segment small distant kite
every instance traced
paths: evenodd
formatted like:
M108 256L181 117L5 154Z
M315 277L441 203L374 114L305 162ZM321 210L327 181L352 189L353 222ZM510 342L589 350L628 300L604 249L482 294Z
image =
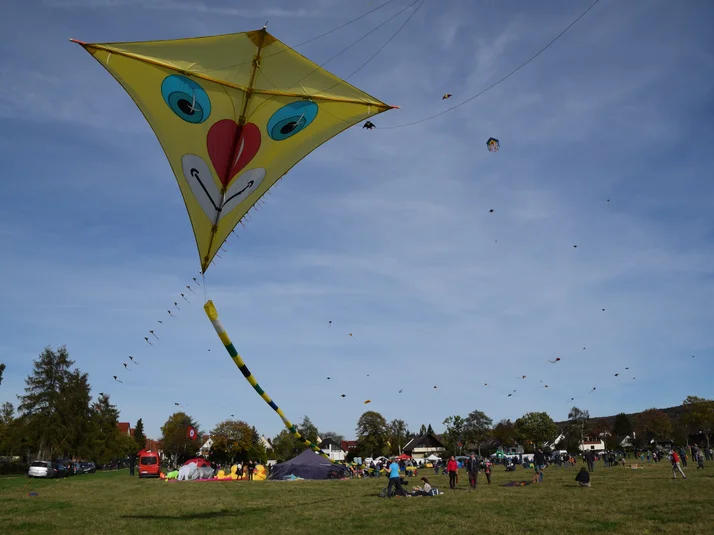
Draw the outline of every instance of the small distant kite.
M342 399L343 398L347 396L345 394L341 394Z
M135 361L133 356L129 356L130 361L133 361L131 362L138 365L139 363L136 361Z
M175 306L177 310L181 310L180 309L177 302L174 302L174 306Z
M114 380L118 382L123 384L123 381L119 380L117 376L113 376Z
M442 100L444 100L449 98L453 95L447 93L443 95Z
M605 311L604 307L602 310L603 311Z
M526 375L523 375L519 378L521 379L525 379L526 377Z
M366 400L365 399L364 404L368 404L371 403L371 400Z
M435 389L437 389L437 386L435 385L432 387Z
M187 299L183 293L180 294L180 295L186 302L190 304L190 303Z
M495 210L494 209L490 209L489 212L490 213L494 213Z
M154 345L149 341L148 337L144 337L145 341L150 345Z
M500 143L497 139L490 137L486 143L487 147L490 152L496 152L498 151L500 147Z
M328 375L327 380L330 380L330 378Z
M366 121L363 126L362 129L366 128L370 130L376 127L375 126L371 121Z
M332 321L330 320L328 320L328 328L330 328L332 323Z
M591 393L595 391L596 389L596 387L593 387L592 390L589 391L589 393Z
M158 323L162 324L164 323L160 320L158 320Z
M404 389L400 389L398 393L400 393L401 394L403 390Z
M194 276L192 279L198 286L202 286L201 285Z
M170 316L175 318L175 317L170 310L167 310L167 311Z
M546 385L544 385L545 388L549 388L548 387L547 383Z
M158 340L159 338L154 332L153 330L149 330L150 334L151 334Z
M197 438L197 434L195 429L191 426L189 426L187 430L187 437L192 440L194 440Z
M123 363L123 365L125 368L126 369L129 371L132 371L127 367L129 366L125 363Z
M549 360L548 362L555 364L555 363L560 361L561 359L559 357L554 360Z
M176 406L180 406L181 405L177 402L174 402L175 407Z
M191 285L186 285L186 288L190 291L195 294L195 293L191 287L189 286Z
M353 338L356 342L359 342L353 335L352 333L349 333L349 336Z
M619 376L619 373L615 373L614 376L617 377Z

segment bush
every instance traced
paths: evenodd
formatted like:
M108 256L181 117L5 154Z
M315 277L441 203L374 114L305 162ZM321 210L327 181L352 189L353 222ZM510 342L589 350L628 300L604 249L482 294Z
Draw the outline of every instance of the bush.
M29 468L27 464L19 462L0 462L0 475L23 474L27 474Z

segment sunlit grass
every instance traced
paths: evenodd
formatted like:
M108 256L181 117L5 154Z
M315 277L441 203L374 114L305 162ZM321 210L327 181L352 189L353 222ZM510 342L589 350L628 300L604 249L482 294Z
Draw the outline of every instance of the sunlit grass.
M30 480L21 476L0 478L0 530L3 534L26 533L120 534L135 533L141 535L221 532L262 533L370 533L417 533L429 535L461 533L521 533L556 534L611 533L635 534L660 533L710 534L714 525L714 464L698 471L691 465L686 471L688 480L672 479L669 462L648 465L642 470L596 466L590 489L577 487L574 478L578 468L547 468L543 484L523 487L501 487L510 480L530 480L532 471L518 468L515 474L496 467L490 487L481 473L478 491L470 493L465 473L460 474L459 489L450 491L446 476L434 476L433 469L419 472L446 493L437 497L382 499L376 496L387 480L264 482L169 482L132 478L124 471L75 476L62 480ZM410 478L410 484L416 484L419 478ZM40 495L27 496L31 489Z

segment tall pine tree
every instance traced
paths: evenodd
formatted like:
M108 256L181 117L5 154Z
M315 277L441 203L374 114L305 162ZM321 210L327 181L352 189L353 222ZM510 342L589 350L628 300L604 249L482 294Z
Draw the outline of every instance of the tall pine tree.
M33 445L38 457L42 459L49 459L67 438L67 429L63 414L66 410L60 408L63 392L63 388L69 380L72 373L70 369L74 362L70 358L65 345L54 351L48 345L34 362L33 373L26 378L25 395L18 396L20 403L18 409L27 424L28 438Z
M138 450L144 449L146 444L146 437L144 433L144 429L143 420L139 418L136 424L134 432L134 439L137 445Z

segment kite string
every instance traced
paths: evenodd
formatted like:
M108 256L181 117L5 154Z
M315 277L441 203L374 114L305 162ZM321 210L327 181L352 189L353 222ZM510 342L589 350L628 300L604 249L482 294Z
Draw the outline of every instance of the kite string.
M278 88L273 83L266 79L276 89L283 91L287 91L293 88L299 84L304 80L323 68L328 63L340 56L380 28L398 16L411 7L420 2L423 4L424 0L415 0L362 36L322 63L316 66L316 67L286 88ZM272 96L266 99L252 111L251 116L258 112L262 107L276 98L276 96ZM377 54L375 54L368 61L357 70L359 70L365 66ZM330 87L334 87L343 81L340 81ZM261 74L265 75L261 68ZM289 46L286 50L291 50ZM318 92L323 92L327 90L322 90ZM309 99L312 95L307 95ZM401 27L397 32L401 31ZM316 91L313 95L317 93Z
M422 123L438 117L456 109L472 101L503 82L535 59L552 45L601 1L595 0L591 5L555 37L535 54L525 61L502 78L473 96L460 103L431 116L415 121L398 125L380 127L381 130L401 128Z
M419 4L390 38L375 52L355 70L350 74L344 78L345 81L349 79L360 71L368 64L398 36L399 34L410 21L423 5L426 0L422 0ZM343 82L340 81L325 89L320 90L321 93L326 92ZM415 4L411 4L406 8L410 7Z
M387 0L387 1L363 14L324 33L292 46L288 46L281 50L269 55L263 56L262 60L274 57L289 51L293 51L297 48L327 36L360 20L394 2L396 0ZM222 70L229 69L252 63L252 61L245 61L229 65L215 70Z

